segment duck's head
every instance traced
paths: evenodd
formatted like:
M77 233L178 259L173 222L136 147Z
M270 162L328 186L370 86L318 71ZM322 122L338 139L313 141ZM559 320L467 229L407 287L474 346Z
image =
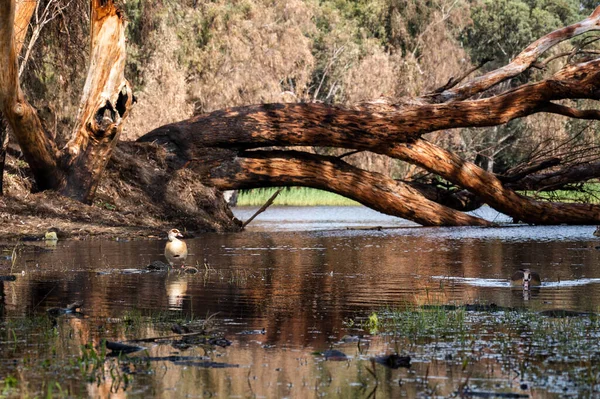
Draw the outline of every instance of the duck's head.
M516 286L521 285L526 289L528 289L532 286L537 286L541 285L541 279L538 273L529 269L520 269L514 273L511 277L511 284Z
M171 241L176 238L183 238L183 236L179 230L177 229L172 229L168 231L168 239Z

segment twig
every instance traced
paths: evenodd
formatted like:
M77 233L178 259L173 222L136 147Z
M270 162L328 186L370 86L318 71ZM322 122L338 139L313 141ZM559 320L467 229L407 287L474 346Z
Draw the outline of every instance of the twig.
M178 338L190 337L191 336L206 335L206 331L201 331L199 332L187 333L174 335L155 337L136 339L124 341L125 342L154 342L162 340L170 340Z
M458 84L468 77L472 73L483 67L487 63L493 59L489 58L483 58L481 62L465 72L464 74L457 78L451 77L446 84L434 90L431 94L437 94L441 93L446 90L450 89Z
M284 188L280 188L272 195L262 207L247 220L243 223L241 229L243 229L257 216L261 213L265 211L274 201L275 199L283 189Z
M363 152L365 150L355 150L344 153L336 157L339 159L341 159L348 156L353 155L357 153Z

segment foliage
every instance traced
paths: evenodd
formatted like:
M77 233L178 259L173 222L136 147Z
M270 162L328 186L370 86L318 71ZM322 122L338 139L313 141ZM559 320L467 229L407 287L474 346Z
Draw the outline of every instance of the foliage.
M524 49L528 44L551 31L577 21L584 17L579 11L579 1L573 0L485 0L475 3L471 15L473 23L463 34L465 44L470 48L473 58L478 60L489 59L495 60L492 66L496 67L507 63L513 57Z

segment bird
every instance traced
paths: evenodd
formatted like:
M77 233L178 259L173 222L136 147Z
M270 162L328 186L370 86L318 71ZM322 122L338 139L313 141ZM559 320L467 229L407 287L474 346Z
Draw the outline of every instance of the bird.
M58 236L57 234L59 231L59 229L55 227L51 227L51 229L50 227L46 233L45 231L44 240L51 241L56 241L58 240Z
M540 275L536 272L529 269L520 269L514 273L511 277L511 286L521 286L525 289L529 289L532 286L540 286L541 282Z
M165 247L164 255L167 260L172 267L176 264L183 266L188 254L187 247L186 243L178 239L184 237L178 229L172 229L168 231L168 241Z
M597 228L596 229L593 233L594 236L599 237L600 237L600 225L599 225L595 227Z

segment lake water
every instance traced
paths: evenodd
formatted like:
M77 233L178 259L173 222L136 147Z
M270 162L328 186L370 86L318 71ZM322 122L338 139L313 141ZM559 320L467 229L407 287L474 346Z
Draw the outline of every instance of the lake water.
M190 252L188 263L196 265L198 274L142 271L153 260L163 260L164 240L129 241L59 241L54 248L39 242L20 244L13 258L14 243L5 245L0 258L0 275L15 275L17 280L0 283L0 389L16 396L64 395L98 397L374 397L445 397L467 386L485 392L500 392L533 397L594 396L595 379L589 389L569 387L569 376L555 366L545 380L526 373L523 365L509 366L491 356L475 361L468 377L457 353L417 349L404 337L377 332L365 327L372 313L409 305L492 303L501 307L537 312L550 309L598 312L600 297L600 241L592 236L593 226L511 226L492 228L425 228L360 207L270 208L249 225L246 231L236 234L206 234L186 241ZM205 345L180 346L172 341L141 343L147 350L129 355L128 360L109 359L92 371L82 345L96 345L103 339L122 342L140 338L174 335L169 331L174 318L190 324L210 317L216 332L231 342L231 346ZM509 287L507 278L518 268L533 268L542 275L542 286L526 291ZM33 323L50 308L63 306L82 300L81 314L60 316L53 326ZM394 352L412 356L411 368L389 369L372 359ZM508 219L485 208L479 215L501 223ZM348 357L340 362L321 354L335 348ZM257 208L238 208L233 210L240 219L247 219Z

